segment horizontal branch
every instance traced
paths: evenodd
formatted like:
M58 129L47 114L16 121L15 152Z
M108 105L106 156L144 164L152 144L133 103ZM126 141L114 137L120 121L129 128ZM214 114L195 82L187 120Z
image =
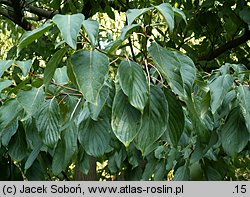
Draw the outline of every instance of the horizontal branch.
M58 11L50 11L40 8L30 5L28 6L29 12L30 12L39 16L42 17L49 19L50 19L55 15L59 13Z
M198 61L210 61L216 58L225 52L234 48L242 44L248 42L246 41L250 40L250 32L247 27L246 29L245 27L245 31L243 35L226 43L223 45L222 45L213 51L208 54L198 57Z

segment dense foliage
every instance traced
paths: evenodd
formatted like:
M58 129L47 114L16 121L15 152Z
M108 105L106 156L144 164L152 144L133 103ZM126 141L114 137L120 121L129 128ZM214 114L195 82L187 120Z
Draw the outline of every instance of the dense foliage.
M82 1L78 0L60 1L0 0L1 41L2 45L0 65L0 100L0 180L162 180L250 180L250 82L249 73L250 6L246 0L185 0L173 1L151 0L146 1L134 0L118 0Z

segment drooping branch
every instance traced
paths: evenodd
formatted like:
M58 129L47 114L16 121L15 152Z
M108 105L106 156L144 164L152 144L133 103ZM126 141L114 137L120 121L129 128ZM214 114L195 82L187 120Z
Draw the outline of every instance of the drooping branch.
M216 49L205 55L198 57L198 61L210 61L216 58L227 51L232 49L242 44L248 42L246 41L250 40L250 30L249 32L248 27L246 27L245 30L244 34L241 36L226 43L222 45Z

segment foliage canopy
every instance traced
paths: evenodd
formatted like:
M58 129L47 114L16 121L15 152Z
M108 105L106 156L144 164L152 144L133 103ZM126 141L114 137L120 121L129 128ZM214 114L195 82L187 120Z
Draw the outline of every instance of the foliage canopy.
M138 0L62 1L56 0L50 1L0 0L1 41L3 45L0 63L0 100L0 166L1 171L0 180L103 180L249 180L250 166L249 148L250 144L250 81L249 74L250 4L245 0L181 0L173 1L154 0L142 1Z

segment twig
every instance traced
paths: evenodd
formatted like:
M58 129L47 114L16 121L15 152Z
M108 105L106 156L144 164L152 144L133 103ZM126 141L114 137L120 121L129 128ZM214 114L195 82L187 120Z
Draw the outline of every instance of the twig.
M149 63L147 64L149 65L155 69L159 75L162 83L163 83L164 80L160 72L153 64Z
M149 84L149 87L151 82L150 78L151 80L150 76L150 72L149 72L147 59L144 60L145 63L145 67L147 75L147 80Z
M79 92L77 89L71 88L57 83L52 81L51 84L52 84L59 87L69 90L77 92Z
M128 38L128 39L131 52L132 56L134 61L136 62L136 58L133 48L131 37Z

